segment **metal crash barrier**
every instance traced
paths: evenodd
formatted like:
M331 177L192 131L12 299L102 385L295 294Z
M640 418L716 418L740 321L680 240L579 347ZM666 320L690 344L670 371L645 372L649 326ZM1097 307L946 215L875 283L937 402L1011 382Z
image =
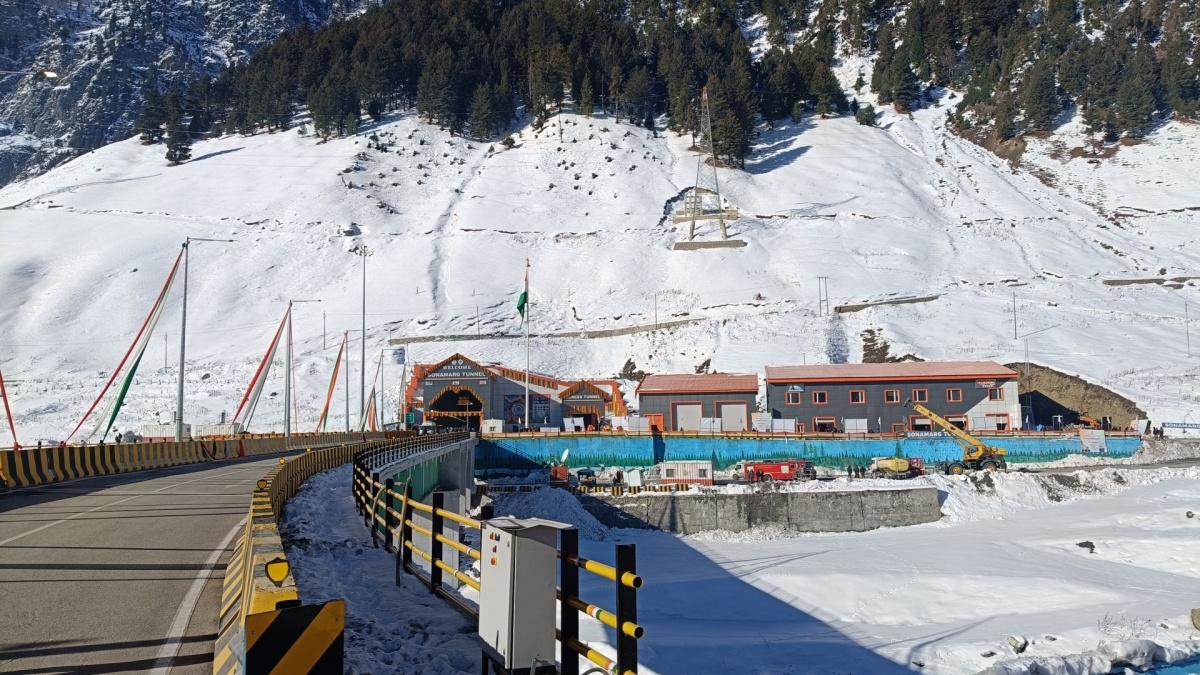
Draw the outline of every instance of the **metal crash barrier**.
M344 600L308 605L302 604L280 538L278 526L288 499L294 496L303 482L316 473L335 468L352 460L355 455L364 451L403 447L418 439L411 434L399 439L370 441L319 449L311 449L291 458L281 458L278 465L257 482L242 535L238 538L223 580L217 640L214 649L213 675L239 674L252 675L273 673L325 675L330 674L342 675L345 614Z
M433 491L429 505L414 496L411 479L398 486L391 478L381 481L377 468L388 462L379 460L383 452L367 450L355 457L352 491L356 507L371 532L373 541L397 556L396 584L402 572L415 576L433 593L476 622L480 619L480 611L444 585L449 578L477 591L482 591L480 580L443 560L449 549L479 562L482 557L480 549L462 542L461 537L444 535L448 523L480 532L476 539L482 543L484 525L490 521L479 521L445 509L443 493ZM559 605L559 624L554 632L563 654L572 653L584 658L612 675L636 675L638 671L638 641L644 634L644 628L637 623L637 590L644 582L636 572L636 547L632 544L616 545L615 566L584 558L579 554L577 529L559 529L557 545L557 571L560 583L555 592ZM604 609L579 597L579 575L581 570L613 582L616 589L616 611ZM606 655L579 639L579 619L581 613L616 631L616 658ZM579 675L579 658L565 658L558 664L556 672L562 675ZM429 541L429 550L421 549L414 540L415 533ZM414 563L414 557L428 562L428 575ZM417 523L419 513L428 526ZM554 584L552 568L549 583Z

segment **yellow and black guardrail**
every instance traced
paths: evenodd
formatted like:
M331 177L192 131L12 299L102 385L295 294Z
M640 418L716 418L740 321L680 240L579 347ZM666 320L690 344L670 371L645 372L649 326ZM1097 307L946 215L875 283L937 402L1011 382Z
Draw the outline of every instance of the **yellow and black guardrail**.
M560 619L556 637L561 644L563 654L572 653L584 658L612 675L638 675L638 641L644 636L644 628L637 623L637 589L643 585L643 579L636 572L636 547L632 544L616 545L615 567L579 556L578 530L571 528L559 532L559 587ZM429 505L413 497L412 481L407 481L399 490L391 478L380 483L370 452L355 456L352 492L356 507L371 531L373 540L382 542L385 549L399 557L398 566L421 581L432 593L445 600L471 619L478 620L478 612L441 585L444 576L448 575L479 592L480 582L443 561L446 546L479 561L482 556L479 550L443 534L446 520L479 531L480 521L444 509L444 493L434 492ZM580 569L614 582L616 589L615 613L579 598L579 575ZM611 658L579 639L579 614L584 614L616 630L616 658ZM559 666L559 675L579 675L579 658L563 658ZM427 537L431 543L429 551L422 550L413 541L414 532ZM428 577L413 562L414 555L430 563ZM416 510L427 514L429 528L413 521Z
M103 476L206 462L288 452L294 448L368 442L410 433L390 431L384 432L309 434L293 434L290 441L282 435L247 435L176 442L103 443L92 445L54 445L0 450L0 483L9 488L36 486L84 477Z
M238 538L223 581L217 641L214 650L213 675L254 675L274 673L281 675L343 675L345 604L341 599L307 606L302 603L284 551L277 526L289 499L294 496L302 483L314 474L343 465L365 450L411 445L417 437L407 432L404 437L309 450L284 460L259 480L252 498L243 534Z

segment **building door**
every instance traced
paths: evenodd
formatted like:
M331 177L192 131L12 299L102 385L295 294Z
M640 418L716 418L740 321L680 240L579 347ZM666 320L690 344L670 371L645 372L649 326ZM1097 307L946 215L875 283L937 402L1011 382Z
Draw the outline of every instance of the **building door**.
M747 416L748 406L744 403L722 403L718 405L718 415L721 420L721 431L747 431Z
M702 410L702 403L676 403L674 406L675 429L686 431L699 431L701 426Z
M648 422L651 432L662 432L664 429L663 414L649 414L644 416L644 417Z

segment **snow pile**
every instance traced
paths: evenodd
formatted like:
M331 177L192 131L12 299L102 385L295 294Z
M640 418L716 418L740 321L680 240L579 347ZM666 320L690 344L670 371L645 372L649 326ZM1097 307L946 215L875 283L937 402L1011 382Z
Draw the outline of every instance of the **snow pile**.
M348 673L360 675L473 675L479 672L480 654L471 623L443 600L432 595L416 578L402 574L400 586L395 585L395 557L372 546L370 536L356 513L346 487L351 479L349 464L311 477L289 503L280 528L287 556L302 599L308 604L341 598L346 599L345 662Z
M1114 469L1075 472L1067 474L1037 474L1014 472L989 474L980 473L964 476L931 475L926 477L944 494L941 507L944 517L939 524L948 525L979 520L1000 519L1015 512L1044 508L1066 502L1118 494L1134 486L1149 485L1176 478L1200 479L1200 467L1186 468L1163 468L1150 470Z
M608 538L609 530L598 521L594 516L584 509L577 498L564 490L553 488L544 488L526 492L497 493L492 495L495 516L513 516L519 518L541 518L570 524L577 528L581 539L603 541Z
M1169 664L1188 660L1200 651L1200 641L1174 642L1164 645L1148 639L1136 639L1113 643L1103 642L1095 649L1080 654L1049 657L1024 657L998 664L983 671L978 675L1107 675L1113 672L1128 672L1132 669L1142 671L1157 664Z

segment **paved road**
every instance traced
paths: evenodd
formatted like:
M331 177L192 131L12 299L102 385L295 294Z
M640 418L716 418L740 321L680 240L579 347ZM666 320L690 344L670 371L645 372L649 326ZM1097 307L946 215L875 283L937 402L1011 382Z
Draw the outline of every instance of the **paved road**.
M221 581L234 533L245 518L253 486L278 458L203 465L73 481L49 487L0 493L0 673L44 674L63 673L97 674L130 672L179 675L210 674Z

